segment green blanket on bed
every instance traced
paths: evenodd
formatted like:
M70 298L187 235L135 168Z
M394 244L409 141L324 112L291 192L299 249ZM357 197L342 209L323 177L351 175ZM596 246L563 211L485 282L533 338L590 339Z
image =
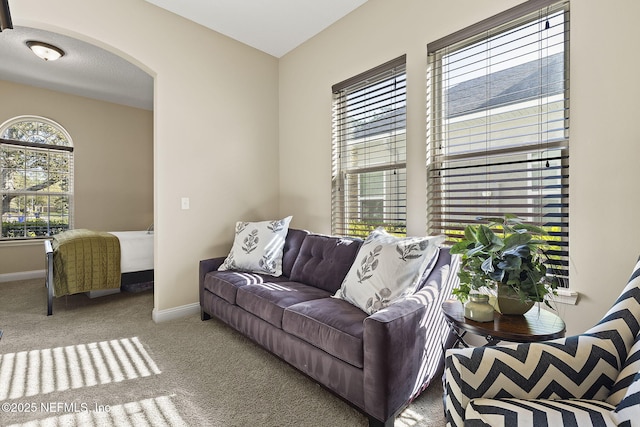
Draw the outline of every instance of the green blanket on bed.
M119 288L121 282L120 259L120 245L117 236L104 232L99 232L83 229L67 230L54 236L52 244L53 251L54 295L59 296L104 289Z

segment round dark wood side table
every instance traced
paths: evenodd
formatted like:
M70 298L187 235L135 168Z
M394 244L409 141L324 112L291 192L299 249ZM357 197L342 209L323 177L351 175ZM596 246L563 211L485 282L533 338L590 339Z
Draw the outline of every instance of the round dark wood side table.
M492 322L477 322L464 317L464 307L460 301L453 299L443 302L442 307L443 313L452 331L456 335L457 339L455 346L460 345L464 347L470 347L464 340L464 336L469 333L484 337L487 341L486 345L491 346L503 341L522 343L544 341L565 337L566 326L563 320L555 314L547 310L535 307L523 315L503 315L496 311Z

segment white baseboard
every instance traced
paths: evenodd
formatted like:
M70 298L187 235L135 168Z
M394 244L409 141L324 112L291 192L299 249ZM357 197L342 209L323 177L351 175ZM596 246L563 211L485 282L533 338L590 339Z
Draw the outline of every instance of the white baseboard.
M43 278L45 277L45 269L41 270L27 271L22 272L8 273L0 274L0 283L5 282Z
M189 304L164 310L157 310L154 308L152 312L152 319L155 323L159 323L180 318L200 313L200 304L198 303Z

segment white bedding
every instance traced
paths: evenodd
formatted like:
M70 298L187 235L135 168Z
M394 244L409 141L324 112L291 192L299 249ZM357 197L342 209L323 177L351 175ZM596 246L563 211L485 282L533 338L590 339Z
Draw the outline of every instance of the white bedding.
M154 268L153 241L153 233L146 231L120 231L118 232L109 232L117 237L120 241L121 255L121 273L150 270Z

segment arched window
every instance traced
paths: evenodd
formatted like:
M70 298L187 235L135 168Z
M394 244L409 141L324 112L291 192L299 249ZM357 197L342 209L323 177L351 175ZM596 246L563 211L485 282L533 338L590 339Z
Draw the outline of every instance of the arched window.
M73 145L71 137L65 129L57 123L46 118L31 116L20 116L7 121L0 125L0 159L1 231L0 240L30 239L54 235L72 227L73 179Z

